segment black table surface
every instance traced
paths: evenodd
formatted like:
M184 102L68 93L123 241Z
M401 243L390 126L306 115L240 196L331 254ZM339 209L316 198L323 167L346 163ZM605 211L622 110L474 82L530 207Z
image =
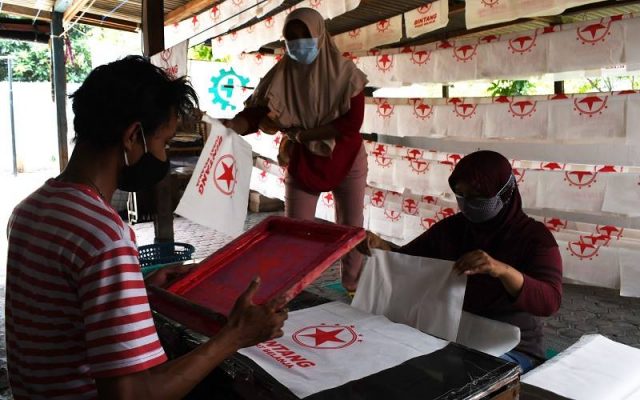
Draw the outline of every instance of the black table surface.
M415 358L396 366L358 380L349 382L339 387L322 391L306 398L312 400L339 399L438 399L478 399L491 396L519 382L519 369L516 365L451 342L444 348L430 354ZM207 382L203 383L199 390L210 395L212 390L222 398L269 399L298 399L295 395L248 358L238 353L223 363ZM154 313L159 334L166 350L170 357L177 357L207 340L205 336L196 333L157 313ZM303 292L288 304L291 310L306 308L325 303L329 300L307 292ZM529 400L538 400L538 397L529 397ZM194 394L193 398L202 398Z

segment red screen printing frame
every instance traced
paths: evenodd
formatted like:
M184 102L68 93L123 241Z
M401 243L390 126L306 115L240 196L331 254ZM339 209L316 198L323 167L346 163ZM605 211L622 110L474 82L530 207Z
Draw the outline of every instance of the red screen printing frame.
M194 330L210 335L218 330L224 317L228 316L237 298L249 285L252 279L259 274L262 284L254 297L255 304L262 304L281 295L290 301L334 263L351 250L367 236L362 228L277 217L269 217L204 260L186 275L171 283L167 290L155 289L150 292L150 301L156 310ZM220 316L209 330L202 321L204 310L209 310ZM213 316L207 311L205 320Z

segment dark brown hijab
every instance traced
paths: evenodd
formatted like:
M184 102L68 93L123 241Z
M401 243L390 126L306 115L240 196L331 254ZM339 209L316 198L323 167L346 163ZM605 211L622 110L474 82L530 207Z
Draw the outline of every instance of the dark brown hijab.
M517 265L526 260L526 255L535 246L557 247L555 240L544 225L527 216L522 209L522 200L517 186L512 192L504 194L503 201L505 205L496 217L484 223L472 223L460 213L439 222L423 235L404 247L407 252L423 256L454 260L470 251L480 249L485 251L495 258L513 265ZM512 168L509 160L497 152L489 151L479 151L470 154L461 159L450 176L449 183L452 188L459 182L464 182L484 197L494 197L510 178L512 174Z

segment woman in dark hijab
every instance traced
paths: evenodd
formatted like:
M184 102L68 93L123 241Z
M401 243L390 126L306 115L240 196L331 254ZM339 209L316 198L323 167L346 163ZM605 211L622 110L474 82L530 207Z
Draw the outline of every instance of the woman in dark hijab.
M482 316L518 326L521 331L521 343L502 358L518 363L526 372L544 360L542 323L538 317L550 316L559 309L562 295L562 262L557 243L545 225L529 217L522 211L522 203L510 162L498 153L490 151L479 151L462 158L449 178L449 183L456 196L461 212L437 223L429 230L404 247L395 248L370 232L367 242L369 248L381 248L411 255L455 261L453 268L456 272L467 275L468 280L463 309Z

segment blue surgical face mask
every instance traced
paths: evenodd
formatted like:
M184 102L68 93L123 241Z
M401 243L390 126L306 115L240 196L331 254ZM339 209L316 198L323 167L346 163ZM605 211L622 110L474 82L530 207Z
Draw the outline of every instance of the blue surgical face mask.
M465 217L465 218L474 223L480 223L488 221L497 216L504 207L506 205L502 198L510 199L516 186L515 176L511 175L508 181L496 195L489 198L473 198L467 199L462 196L456 195L457 202L460 210Z
M289 40L285 41L287 52L290 58L302 64L311 64L316 59L319 52L318 43L318 38L302 38L304 39Z

